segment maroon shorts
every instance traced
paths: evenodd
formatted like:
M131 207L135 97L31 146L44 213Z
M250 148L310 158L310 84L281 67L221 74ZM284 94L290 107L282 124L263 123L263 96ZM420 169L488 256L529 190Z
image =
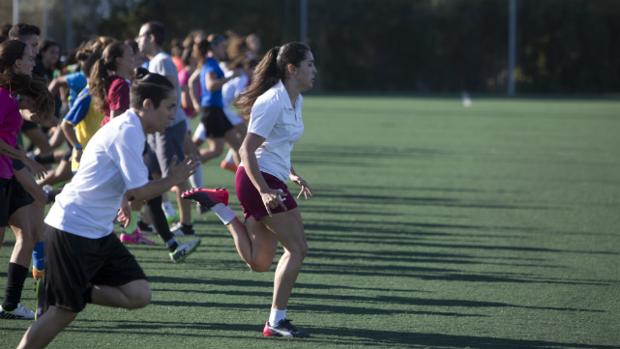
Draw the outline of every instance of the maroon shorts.
M239 166L236 173L235 180L235 188L237 197L242 207L245 218L252 217L258 221L269 215L258 191L254 186L247 174L243 166ZM286 209L279 207L271 209L272 214L284 212L296 208L297 206L295 199L289 191L286 184L273 175L263 172L261 173L267 184L272 189L281 189L284 193L284 203Z

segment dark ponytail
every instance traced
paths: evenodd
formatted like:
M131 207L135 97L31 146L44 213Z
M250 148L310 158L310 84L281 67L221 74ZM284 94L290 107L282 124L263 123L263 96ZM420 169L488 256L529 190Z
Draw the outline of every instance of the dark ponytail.
M250 116L252 107L257 98L280 81L286 80L286 68L288 64L292 64L297 67L305 58L310 49L307 45L299 42L290 42L280 47L276 46L269 50L263 57L255 68L250 86L241 95L235 104L240 110L242 115L247 118Z
M101 56L94 64L90 72L89 81L89 91L94 100L96 109L104 114L104 108L107 96L107 91L111 82L109 71L115 71L117 68L116 63L116 59L122 57L124 53L125 43L116 41L105 47Z

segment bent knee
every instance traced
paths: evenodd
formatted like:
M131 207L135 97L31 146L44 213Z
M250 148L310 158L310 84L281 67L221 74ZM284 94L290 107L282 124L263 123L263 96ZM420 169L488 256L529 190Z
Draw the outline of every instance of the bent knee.
M128 299L128 304L127 309L139 309L144 307L148 305L151 301L151 291L149 287L146 287L141 290L132 294Z
M293 256L303 259L307 256L309 249L307 243L303 242L305 243L299 244L289 249L289 253Z
M248 264L252 271L257 272L267 272L270 270L271 266L272 263L263 263L253 262L255 263Z
M149 291L148 293L137 295L133 297L129 300L129 303L127 309L133 310L134 309L138 309L146 307L150 302L151 300L151 295Z

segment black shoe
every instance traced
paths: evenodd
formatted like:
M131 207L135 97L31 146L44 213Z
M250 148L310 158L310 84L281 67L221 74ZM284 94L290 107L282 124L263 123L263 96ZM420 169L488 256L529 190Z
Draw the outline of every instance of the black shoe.
M305 338L311 336L307 332L299 329L294 326L289 319L285 319L278 322L277 326L271 326L268 320L265 324L263 331L263 337L286 337Z

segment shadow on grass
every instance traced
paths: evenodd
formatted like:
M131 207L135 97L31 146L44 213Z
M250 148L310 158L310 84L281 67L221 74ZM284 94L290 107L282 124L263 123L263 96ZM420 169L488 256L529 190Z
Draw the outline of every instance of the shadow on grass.
M333 337L340 343L348 343L362 345L375 346L379 344L386 345L405 345L411 347L440 347L494 349L500 348L537 349L564 348L583 348L604 349L619 348L614 346L558 342L539 340L525 340L478 336L467 336L433 333L402 332L372 329L322 328L319 327L311 329L311 333L316 337L328 336Z
M565 209L567 207L546 205L506 204L494 202L482 201L474 201L451 198L423 197L408 197L400 195L384 195L362 194L352 194L320 193L321 199L333 200L339 201L341 205L347 203L371 205L382 207L396 205L425 206L434 206L464 208L499 209L536 210L560 210ZM328 212L331 206L326 204L323 208ZM317 204L312 206L316 208Z
M543 284L572 285L607 286L618 283L618 280L589 280L561 279L540 277L523 275L517 276L507 276L503 273L491 274L487 275L483 274L460 272L451 272L447 270L443 273L428 272L430 273L419 272L422 269L408 268L403 268L399 271L390 271L391 265L385 265L381 266L382 270L371 271L367 266L354 265L356 266L336 264L328 265L324 263L318 263L314 265L310 263L305 263L303 271L304 274L324 274L371 277L383 277L387 276L405 278L416 278L422 280L472 282L497 283L513 283L534 284L538 283Z
M433 347L494 349L498 348L533 349L552 349L563 348L586 349L608 349L619 348L616 346L549 341L545 340L527 340L481 336L456 335L439 333L423 333L370 329L357 329L347 328L304 326L311 334L310 338L296 340L294 343L325 346L334 345L350 345L374 347L380 346L393 347ZM266 339L260 337L262 325L231 324L198 322L150 321L128 320L122 321L77 319L65 332L88 333L98 333L112 335L129 335L143 338L144 345L149 343L147 339L156 336L169 336L203 338L215 337L233 340L250 339L263 340L266 347L270 341L281 341L281 339ZM290 345L294 342L287 342L283 343ZM24 331L20 328L15 330Z
M325 301L320 306L324 308L323 312L328 312L339 313L338 306L334 307L335 304L340 304L353 302L360 303L382 305L395 305L413 307L413 306L430 307L454 307L477 308L510 308L553 311L587 312L596 313L604 313L604 310L596 310L580 308L540 306L518 305L501 302L477 301L453 299L438 299L384 295L372 296L321 294L305 292L303 287L297 287L292 297L297 300L308 300ZM272 292L258 291L234 290L214 290L204 291L154 288L153 292L169 292L196 293L213 295L217 294L234 297L256 297L268 299L272 296ZM315 309L307 309L308 305L296 303L291 308L315 311ZM452 313L436 312L424 312L424 314L441 315L453 315ZM460 314L457 316L464 316L464 314ZM484 316L475 314L474 316Z
M245 289L251 287L265 289L272 289L273 285L273 281L245 280L240 279L200 278L192 278L169 276L149 276L149 282L155 284L155 283L172 284L176 285L181 284L186 284L190 285L197 284L201 285L205 284L224 287L240 287ZM317 290L350 290L355 292L364 291L389 292L423 292L427 293L429 291L418 291L405 288L401 289L393 288L387 288L367 286L361 287L347 285L329 284L321 284L298 282L295 285L296 288L303 288Z
M488 315L479 314L435 311L431 311L402 309L389 309L365 306L357 307L353 306L329 304L330 305L300 304L298 303L290 307L297 311L321 313L330 313L354 315L399 315L406 314L410 315L431 316L468 317L483 317ZM150 304L155 305L169 307L195 307L219 309L242 310L265 310L265 302L257 303L232 303L210 302L203 302L176 300L155 300Z

